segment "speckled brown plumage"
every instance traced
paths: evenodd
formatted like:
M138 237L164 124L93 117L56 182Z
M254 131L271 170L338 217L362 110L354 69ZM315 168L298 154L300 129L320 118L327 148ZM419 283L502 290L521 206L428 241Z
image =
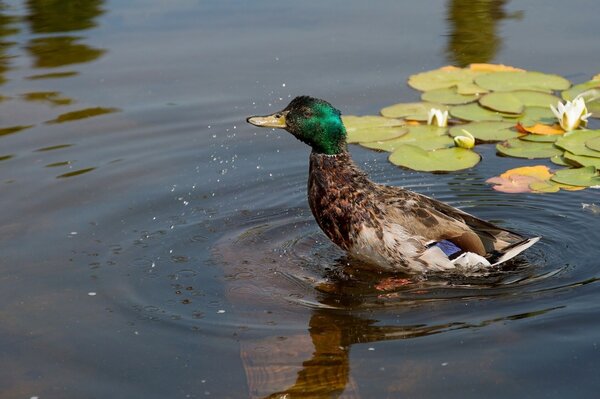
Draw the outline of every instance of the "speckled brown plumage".
M354 163L346 151L336 155L326 155L313 152L310 157L310 166L308 184L308 195L310 207L317 222L326 235L336 244L345 250L352 252L362 231L366 229L372 229L378 239L383 241L384 234L397 226L401 227L408 238L403 240L399 236L397 242L382 246L378 249L394 268L410 268L410 262L422 262L416 256L409 260L400 249L408 240L417 253L422 253L427 247L427 242L445 240L451 241L464 250L484 256L500 250L508 245L524 240L522 236L495 226L450 206L414 192L397 187L386 186L374 183Z

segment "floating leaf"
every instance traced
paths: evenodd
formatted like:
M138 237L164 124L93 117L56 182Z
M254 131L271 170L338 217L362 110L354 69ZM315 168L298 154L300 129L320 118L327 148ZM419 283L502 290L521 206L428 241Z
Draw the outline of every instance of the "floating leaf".
M557 183L550 181L537 181L539 182L534 182L529 184L529 188L534 192L547 193L551 193L560 191L560 187Z
M478 85L486 89L497 91L531 90L547 92L551 92L554 90L564 90L570 87L570 82L561 76L528 71L523 72L519 71L508 71L506 72L498 72L488 73L475 77L474 81Z
M434 126L425 125L409 126L408 129L408 133L398 138L390 140L359 143L363 146L368 148L392 152L401 145L406 144L415 145L425 150L430 150L454 146L453 140L448 136L446 134L447 129Z
M407 129L403 128L404 121L397 119L393 119L375 115L361 116L348 115L342 116L342 120L346 128L347 134L347 143L357 143L363 141L367 141L386 140L397 137L407 133Z
M475 94L466 95L458 94L455 88L444 88L440 89L437 89L424 92L421 96L421 100L429 102L449 105L464 104L469 103L477 100L478 96Z
M527 127L523 127L524 130L530 133L538 135L561 135L565 133L565 131L561 129L559 125L555 124L551 126L539 123L536 123L535 125Z
M480 106L476 103L464 105L459 105L455 106L450 109L450 114L454 117L468 121L503 121L503 115L497 112L492 111L484 108Z
M538 142L553 143L558 139L558 136L554 135L545 135L531 134L527 134L529 135L521 136L520 139L522 140L534 142Z
M538 123L549 124L553 124L556 122L556 118L549 107L526 107L523 113L515 119L520 122L523 126L532 126Z
M556 182L573 186L579 186L583 187L596 186L600 185L600 177L595 167L593 166L586 167L573 169L562 169L557 171L551 179Z
M357 116L353 115L344 115L341 117L347 131L359 129L363 128L384 127L394 127L406 125L404 121L400 119L387 118L382 116L376 115Z
M466 81L464 82L458 83L456 87L456 90L458 94L467 95L478 94L476 95L482 94L490 92L489 91L481 87L470 81Z
M481 72L489 72L510 71L525 71L525 70L511 66L500 64L477 63L473 63L469 65L469 69L474 71Z
M401 127L372 127L352 130L347 132L347 143L357 143L384 140L388 140L399 137L408 133L408 129L405 127L399 126Z
M551 189L545 184L540 186L540 190L533 188L532 185L548 182L552 175L548 167L544 165L537 165L535 166L528 166L511 169L503 173L499 176L488 179L486 182L493 184L496 191L511 193L518 193L536 191L542 191L546 192Z
M557 146L576 155L580 155L594 157L600 157L600 152L591 149L586 146L586 141L600 137L600 131L590 130L578 130L576 131L568 132L557 140L555 144Z
M389 157L390 162L396 165L405 167L414 170L432 172L455 171L469 168L475 166L481 159L480 155L470 150L458 147L441 149L432 151L426 151L416 146L407 144L398 147Z
M585 142L586 147L587 147L592 150L596 151L600 151L600 137L596 137L588 140Z
M586 156L578 155L565 151L563 156L566 163L573 165L577 167L582 167L593 166L600 169L600 158Z
M511 122L472 122L467 124L455 126L450 129L449 134L454 137L462 135L462 128L470 132L478 142L492 142L503 141L512 138L520 137L520 133L509 129L515 125Z
M564 158L563 154L559 155L556 155L550 158L550 161L555 164L561 166L570 166L564 159Z
M390 118L404 118L412 120L425 121L427 120L429 111L433 108L443 111L448 110L447 106L441 104L422 102L415 103L401 103L386 107L381 110L381 114L385 117Z
M594 88L600 88L600 80L592 80L590 81L575 85L569 89L562 92L561 91L561 95L564 100L571 101L575 99L580 94Z
M454 87L462 83L472 83L475 76L476 76L480 73L474 71L452 67L452 68L445 67L439 69L416 74L409 77L408 84L413 88L422 91L426 91L438 89Z
M557 148L551 143L544 143L525 141L518 139L510 139L506 141L498 144L497 143L496 148L498 152L504 155L513 157L530 159L539 158L549 158L553 156L562 154L562 151Z
M504 92L495 92L484 95L479 99L479 103L483 106L499 112L518 114L523 113L525 106L536 107L548 107L551 105L555 105L559 100L559 98L550 94L528 90L516 90L518 91Z
M522 113L524 109L524 104L511 92L495 92L484 95L479 101L480 105L493 110L505 113L509 113L518 114Z

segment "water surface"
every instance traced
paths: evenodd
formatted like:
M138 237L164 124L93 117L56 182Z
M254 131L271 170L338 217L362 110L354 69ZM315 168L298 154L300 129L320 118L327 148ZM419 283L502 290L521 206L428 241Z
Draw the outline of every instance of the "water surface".
M338 397L342 398L453 397L593 397L598 389L600 310L598 303L600 217L581 204L600 204L599 190L540 195L496 193L484 181L511 167L541 162L496 157L493 145L476 147L485 160L472 170L440 175L417 173L391 166L384 154L350 146L353 157L378 182L411 188L518 231L545 237L512 266L483 275L406 277L365 272L326 239L313 220L306 201L308 149L286 133L253 128L244 123L246 116L280 109L295 95L308 94L329 100L346 114L374 114L385 105L419 98L404 82L410 74L450 63L497 62L559 74L579 83L600 72L597 20L600 2L581 0L549 6L543 1L427 1L411 4L386 1L374 5L355 1L309 2L81 1L71 7L67 1L4 1L0 13L0 185L0 301L0 393L2 398L39 398Z

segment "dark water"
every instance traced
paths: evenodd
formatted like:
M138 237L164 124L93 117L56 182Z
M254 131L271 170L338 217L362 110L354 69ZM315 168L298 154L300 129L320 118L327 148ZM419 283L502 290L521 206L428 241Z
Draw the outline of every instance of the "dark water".
M511 268L484 275L396 279L394 289L384 290L388 277L361 271L323 236L310 215L305 194L308 149L285 133L256 129L244 124L245 116L282 108L294 95L307 94L327 99L348 114L375 114L381 106L418 98L404 83L409 74L451 63L498 62L561 74L579 83L600 72L599 3L595 0L562 2L524 1L317 2L77 1L0 1L0 188L0 398L38 398L339 397L349 398L526 397L540 398L595 397L600 385L599 217L581 204L600 204L600 190L541 195L496 193L484 181L510 167L540 163L495 157L493 146L478 146L485 161L472 170L443 175L414 173L391 166L384 155L351 146L352 155L377 181L411 188L513 229L545 237Z

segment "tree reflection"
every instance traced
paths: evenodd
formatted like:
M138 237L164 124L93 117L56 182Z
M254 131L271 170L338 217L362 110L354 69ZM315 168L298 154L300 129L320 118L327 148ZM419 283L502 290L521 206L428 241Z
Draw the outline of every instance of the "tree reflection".
M6 6L0 1L0 85L6 81L5 75L10 67L10 60L12 57L8 54L8 50L16 43L6 39L20 31L15 25L18 19L16 17L6 14Z
M68 1L60 0L28 0L27 5L30 12L27 18L33 33L52 33L84 30L92 28L96 26L95 19L105 12L102 8L103 0L72 0Z
M449 39L446 51L449 61L455 65L463 67L471 63L491 62L501 47L503 41L498 32L498 23L504 19L521 19L523 12L519 11L512 13L507 13L504 9L509 0L449 0L447 11L447 18L450 26Z

